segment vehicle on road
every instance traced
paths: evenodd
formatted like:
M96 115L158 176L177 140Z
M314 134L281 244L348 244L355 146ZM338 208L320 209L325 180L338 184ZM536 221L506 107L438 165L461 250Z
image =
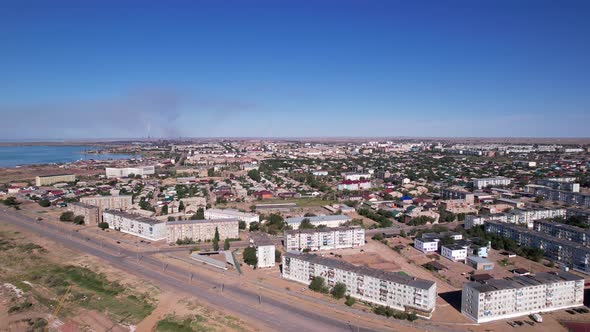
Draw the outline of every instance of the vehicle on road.
M531 317L534 321L538 323L542 323L543 321L542 316L539 314L532 314Z

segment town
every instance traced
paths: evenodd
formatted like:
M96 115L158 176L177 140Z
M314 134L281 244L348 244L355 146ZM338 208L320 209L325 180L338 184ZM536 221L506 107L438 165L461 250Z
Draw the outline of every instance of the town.
M231 312L264 330L457 330L486 331L510 328L516 330L538 325L556 331L564 321L589 320L586 294L590 281L590 150L589 142L510 141L426 138L422 139L329 140L294 139L144 140L95 143L100 153L128 153L132 158L98 160L89 153L85 159L66 163L4 168L0 177L1 224L53 241L76 252L90 255L159 286L198 296L201 300ZM16 285L36 282L9 273L1 281L20 291ZM22 306L24 300L16 295L8 306ZM45 305L59 318L57 302ZM63 302L71 298L62 288Z

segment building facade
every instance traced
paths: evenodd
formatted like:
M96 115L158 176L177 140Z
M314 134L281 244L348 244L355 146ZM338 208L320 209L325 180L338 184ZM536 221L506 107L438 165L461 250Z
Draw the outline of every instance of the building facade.
M136 167L116 168L105 168L106 178L118 178L127 177L132 174L135 175L140 175L142 176L155 174L155 166L140 166Z
M261 268L274 267L276 262L275 263L275 258L276 248L273 242L269 239L268 235L263 233L255 232L250 234L250 245L256 249L257 264L256 268Z
M226 238L233 239L239 238L239 221L236 219L207 219L205 220L193 220L171 221L166 222L167 240L168 243L174 243L178 240L190 239L196 242L209 241L214 238L216 228L218 231L220 240L225 240Z
M314 251L323 250L327 250L359 247L365 245L365 230L360 227L337 227L336 228L302 229L285 231L284 236L285 247L287 251L301 251L307 249Z
M581 306L583 305L584 293L584 279L567 272L559 271L557 272L545 272L534 275L515 276L510 278L500 279L491 279L484 282L471 282L463 284L461 308L462 314L479 323L528 315L541 312L546 312Z
M550 178L538 180L537 184L548 187L552 189L559 190L575 192L580 192L580 184L575 182L577 178L571 177L565 177L563 178Z
M76 176L73 174L56 174L58 175L37 176L35 180L37 188L38 187L51 185L57 183L63 183L72 182L76 181Z
M485 188L489 186L507 186L511 184L511 179L504 177L495 177L493 178L476 178L472 179L474 188L481 189Z
M166 239L166 227L165 222L150 218L142 217L119 211L108 210L103 212L103 221L108 223L110 229L114 229L126 233L130 234L153 241L157 241Z
M546 219L558 217L566 217L567 210L563 208L544 208L542 209L515 209L507 213L500 213L476 216L477 215L466 215L464 223L466 229L481 225L491 220L500 222L524 225L531 229L535 220Z
M99 208L99 219L103 220L102 219L104 211L109 210L116 210L123 211L131 208L133 204L131 195L122 195L120 196L89 196L80 198L80 203L95 206Z
M259 222L260 220L258 214L252 213L241 212L237 210L229 209L207 209L204 213L206 219L236 219L239 221L244 221L249 228L250 223L255 222Z
M85 224L94 225L98 224L100 217L99 212L99 208L95 206L85 204L76 202L72 202L67 205L68 210L73 212L76 216L80 215L84 216L84 220Z
M578 206L586 208L590 208L590 194L568 191L553 189L547 187L535 186L527 186L527 191L536 193L534 194L543 198L549 200L562 202L571 205Z
M569 241L580 244L585 246L590 247L590 230L585 229L557 222L550 220L538 220L534 222L533 230L548 234L557 238Z
M302 283L308 285L316 277L321 277L325 279L328 286L332 287L338 282L346 284L346 294L356 299L378 305L386 306L408 312L414 312L418 315L429 319L435 309L436 294L436 283L428 280L420 279L396 272L387 272L362 266L357 266L337 260L310 254L303 254L285 253L282 257L283 268L282 273L283 278Z

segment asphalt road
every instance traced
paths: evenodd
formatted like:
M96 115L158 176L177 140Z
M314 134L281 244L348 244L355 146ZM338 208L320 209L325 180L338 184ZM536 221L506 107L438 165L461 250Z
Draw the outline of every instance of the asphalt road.
M258 321L269 330L298 332L307 331L373 331L363 326L356 326L356 321L351 324L349 322L337 320L325 314L269 297L259 297L257 290L231 285L224 285L222 293L220 289L220 280L198 273L198 268L193 271L174 266L166 266L160 261L152 257L136 252L127 250L113 244L107 243L73 232L69 235L63 228L49 222L39 222L16 211L8 210L0 210L0 220L7 223L62 244L71 249L95 256L104 260L114 267L152 281L157 285L170 287L214 305L220 308L227 308L229 312L234 312Z

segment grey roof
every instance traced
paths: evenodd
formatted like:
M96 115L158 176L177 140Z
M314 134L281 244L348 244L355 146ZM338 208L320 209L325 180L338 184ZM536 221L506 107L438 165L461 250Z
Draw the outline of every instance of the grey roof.
M255 246L275 245L274 244L274 243L269 237L267 234L259 232L252 232L248 234L250 238L253 242Z
M287 257L303 260L311 263L353 272L357 273L357 274L370 276L381 280L385 280L400 284L422 289L427 290L436 285L436 283L432 281L413 277L399 272L388 272L363 266L358 266L342 261L334 259L311 254L299 254L288 252L283 255Z
M485 264L492 263L491 261L487 259L482 257L476 256L470 255L472 256L467 256L467 260L473 261L473 262Z
M515 276L503 279L492 279L481 282L470 282L465 285L482 293L504 290L521 288L546 284L550 284L560 282L584 280L584 279L568 272L562 271L556 271L554 272L543 272L533 275Z
M141 216L115 210L106 210L102 213L104 214L109 214L114 215L144 223L152 225L164 223L166 222L155 219Z
M303 217L296 217L288 218L285 220L287 224L297 224L301 223L304 219L309 219L312 223L316 222L331 221L338 221L340 220L344 222L350 220L351 220L351 218L345 215L329 215L325 216Z
M167 221L166 223L167 225L171 225L192 224L199 224L220 223L239 223L238 219L232 218L221 218L217 219L211 219L193 220L189 220Z
M287 230L285 231L285 235L292 235L304 233L310 234L317 233L324 233L338 231L346 231L354 229L362 229L361 227L357 226L342 226L340 227L336 227L328 228L330 227L323 228L305 229L291 230Z

